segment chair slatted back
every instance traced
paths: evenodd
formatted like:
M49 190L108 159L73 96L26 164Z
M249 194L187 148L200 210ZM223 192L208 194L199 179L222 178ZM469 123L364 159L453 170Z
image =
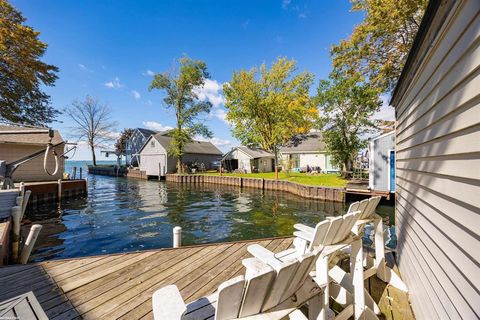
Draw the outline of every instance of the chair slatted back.
M351 230L355 223L358 219L361 213L361 211L353 211L355 212L350 212L344 215L343 218L343 223L334 238L333 243L337 243L340 242L349 236L351 232Z
M314 230L314 235L313 239L310 243L309 247L309 251L313 251L314 248L319 246L323 244L326 236L331 224L331 220L324 220L317 224Z
M330 219L330 227L327 232L327 233L323 242L323 245L328 245L333 244L336 236L339 231L341 231L341 226L343 225L344 219L343 221L343 216L339 216Z
M347 212L351 212L358 211L358 209L360 202L358 201L354 202L350 205L350 206Z
M240 311L243 295L245 284L245 280L244 276L240 276L231 279L221 284L218 289L218 295L217 306L215 310L215 319L219 320L223 320L236 319Z
M292 285L292 281L295 273L298 269L300 265L300 261L296 258L295 260L279 264L279 266L274 268L276 272L276 278L272 285L269 293L262 307L262 311L270 309L274 307L280 303L283 295L288 289Z
M246 279L247 281L244 290L242 305L238 316L243 317L254 315L260 312L264 301L271 287L272 280L274 280L276 274L273 268L266 266L269 268L265 268L257 273L252 275L246 275Z
M381 197L380 196L376 196L368 199L369 200L368 204L365 209L360 219L370 219L371 217L375 212L375 210L379 203L381 199Z
M308 253L296 259L300 262L296 272L294 273L289 286L282 296L281 303L293 295L304 282L310 272L313 268L316 259L316 254L312 253Z

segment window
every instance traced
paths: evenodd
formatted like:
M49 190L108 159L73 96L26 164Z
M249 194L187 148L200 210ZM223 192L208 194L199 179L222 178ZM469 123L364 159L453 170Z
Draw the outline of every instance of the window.
M300 166L300 155L298 154L294 154L290 155L290 162L291 168L299 168Z
M155 147L155 142L153 139L150 143L150 145L151 147Z

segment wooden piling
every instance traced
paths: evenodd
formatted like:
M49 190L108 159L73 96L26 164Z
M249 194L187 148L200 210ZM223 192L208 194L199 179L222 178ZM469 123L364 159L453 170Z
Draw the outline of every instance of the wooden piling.
M25 264L27 263L33 248L37 239L41 229L42 229L42 225L36 224L31 226L31 228L22 250L21 253L19 261L20 264Z

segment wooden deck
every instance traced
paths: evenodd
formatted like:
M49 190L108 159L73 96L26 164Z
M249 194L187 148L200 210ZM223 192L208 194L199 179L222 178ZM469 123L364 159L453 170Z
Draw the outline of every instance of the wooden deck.
M11 266L0 268L0 301L28 292L32 290L50 319L152 319L151 294L157 289L168 284L177 284L184 299L188 302L214 292L220 283L244 272L240 261L249 255L246 250L247 246L253 243L258 243L273 251L285 250L291 246L293 238L277 238L271 239L193 246L176 249L163 249L121 254L51 261L36 264ZM393 288L386 287L384 283L373 277L366 281L366 285L381 308L386 319L414 319L407 299L407 295Z

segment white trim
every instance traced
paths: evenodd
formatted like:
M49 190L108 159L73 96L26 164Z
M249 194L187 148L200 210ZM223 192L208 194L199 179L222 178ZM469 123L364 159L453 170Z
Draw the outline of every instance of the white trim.
M371 141L369 141L369 188L370 190L374 190L374 172L375 168L374 163L375 165L374 154L375 154L374 150L375 144L373 140Z
M370 139L370 141L374 141L378 139L383 138L390 135L395 134L395 130L391 130L393 131L388 132L376 137Z

